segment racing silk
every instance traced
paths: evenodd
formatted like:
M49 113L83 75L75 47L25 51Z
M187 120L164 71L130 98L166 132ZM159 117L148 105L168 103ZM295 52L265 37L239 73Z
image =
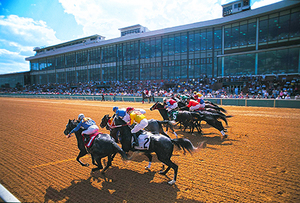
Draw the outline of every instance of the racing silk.
M200 103L194 100L190 99L190 101L187 107L195 106L199 104Z
M176 104L176 101L172 99L168 99L166 103L167 103L168 106L172 106L175 102Z
M200 110L198 109L201 108L201 104L200 103L196 101L191 99L187 107L191 108L190 109L190 111Z
M197 100L200 104L204 104L205 102L202 98L198 98Z
M178 105L176 101L172 99L168 99L166 103L167 105L167 109L169 112L178 107Z
M115 125L114 124L114 116L113 116L108 120L108 124L111 126Z
M126 114L126 109L125 109L121 108L123 109L119 109L116 111L116 115L123 118Z
M83 118L80 122L70 133L72 133L77 131L81 128L79 127L83 127L84 129L85 130L89 128L90 126L95 125L96 125L95 121L90 118L84 117L86 118Z
M134 111L138 111L142 114L145 114L147 112L143 109L134 109Z
M198 101L200 105L199 111L200 110L204 110L205 106L205 102L202 98L198 98L197 102Z
M144 119L146 118L144 114L142 114L138 111L133 111L130 115L130 125L131 125L135 122L139 123Z

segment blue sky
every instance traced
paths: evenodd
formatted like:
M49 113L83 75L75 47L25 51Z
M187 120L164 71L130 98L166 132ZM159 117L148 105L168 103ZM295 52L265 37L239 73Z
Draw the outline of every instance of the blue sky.
M32 48L37 47L48 46L96 34L104 36L108 39L116 38L120 36L119 28L140 24L146 27L151 31L165 28L214 19L222 17L222 5L235 0L127 0L33 0L0 0L0 74L28 71L30 70L29 63L24 59L35 54ZM251 8L253 9L274 3L281 0L251 0Z

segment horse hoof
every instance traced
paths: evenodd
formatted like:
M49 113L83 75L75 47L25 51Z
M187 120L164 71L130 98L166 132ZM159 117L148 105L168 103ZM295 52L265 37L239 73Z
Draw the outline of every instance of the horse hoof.
M159 171L159 174L164 175L165 175L167 174L163 171Z
M177 181L173 180L168 182L169 185L172 185Z

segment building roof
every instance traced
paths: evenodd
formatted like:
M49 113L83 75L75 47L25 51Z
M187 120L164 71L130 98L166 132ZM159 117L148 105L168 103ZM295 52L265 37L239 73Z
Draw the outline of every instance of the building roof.
M125 30L130 29L141 27L143 27L139 24L134 25L126 27L117 29L121 31L127 29Z

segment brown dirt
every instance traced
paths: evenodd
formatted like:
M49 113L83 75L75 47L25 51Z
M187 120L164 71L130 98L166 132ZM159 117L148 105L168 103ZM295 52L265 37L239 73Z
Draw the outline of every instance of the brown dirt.
M146 117L162 120L158 111L149 111L150 104L64 100L24 99L20 98L0 98L1 137L0 174L0 183L5 187L22 202L300 202L300 138L299 133L300 109L243 107L223 106L233 118L229 118L228 134L229 138L225 140L220 140L220 132L203 124L203 137L197 133L193 134L176 129L180 137L189 138L194 145L203 141L207 141L207 147L198 151L192 155L188 154L184 155L182 151L174 150L172 159L179 167L178 178L175 185L170 186L166 183L171 180L173 176L172 170L165 176L157 174L162 165L155 157L150 172L144 169L148 162L146 157L141 154L134 157L132 161L123 162L118 154L113 163L104 176L99 172L90 175L91 167L82 167L75 159L79 151L76 145L75 136L68 139L64 136L63 132L69 119L75 118L80 112L92 118L99 124L102 117L106 114L112 115L112 106L125 107L130 106L147 109ZM81 160L91 164L89 155ZM109 133L104 128L102 132ZM172 138L176 137L169 132Z

